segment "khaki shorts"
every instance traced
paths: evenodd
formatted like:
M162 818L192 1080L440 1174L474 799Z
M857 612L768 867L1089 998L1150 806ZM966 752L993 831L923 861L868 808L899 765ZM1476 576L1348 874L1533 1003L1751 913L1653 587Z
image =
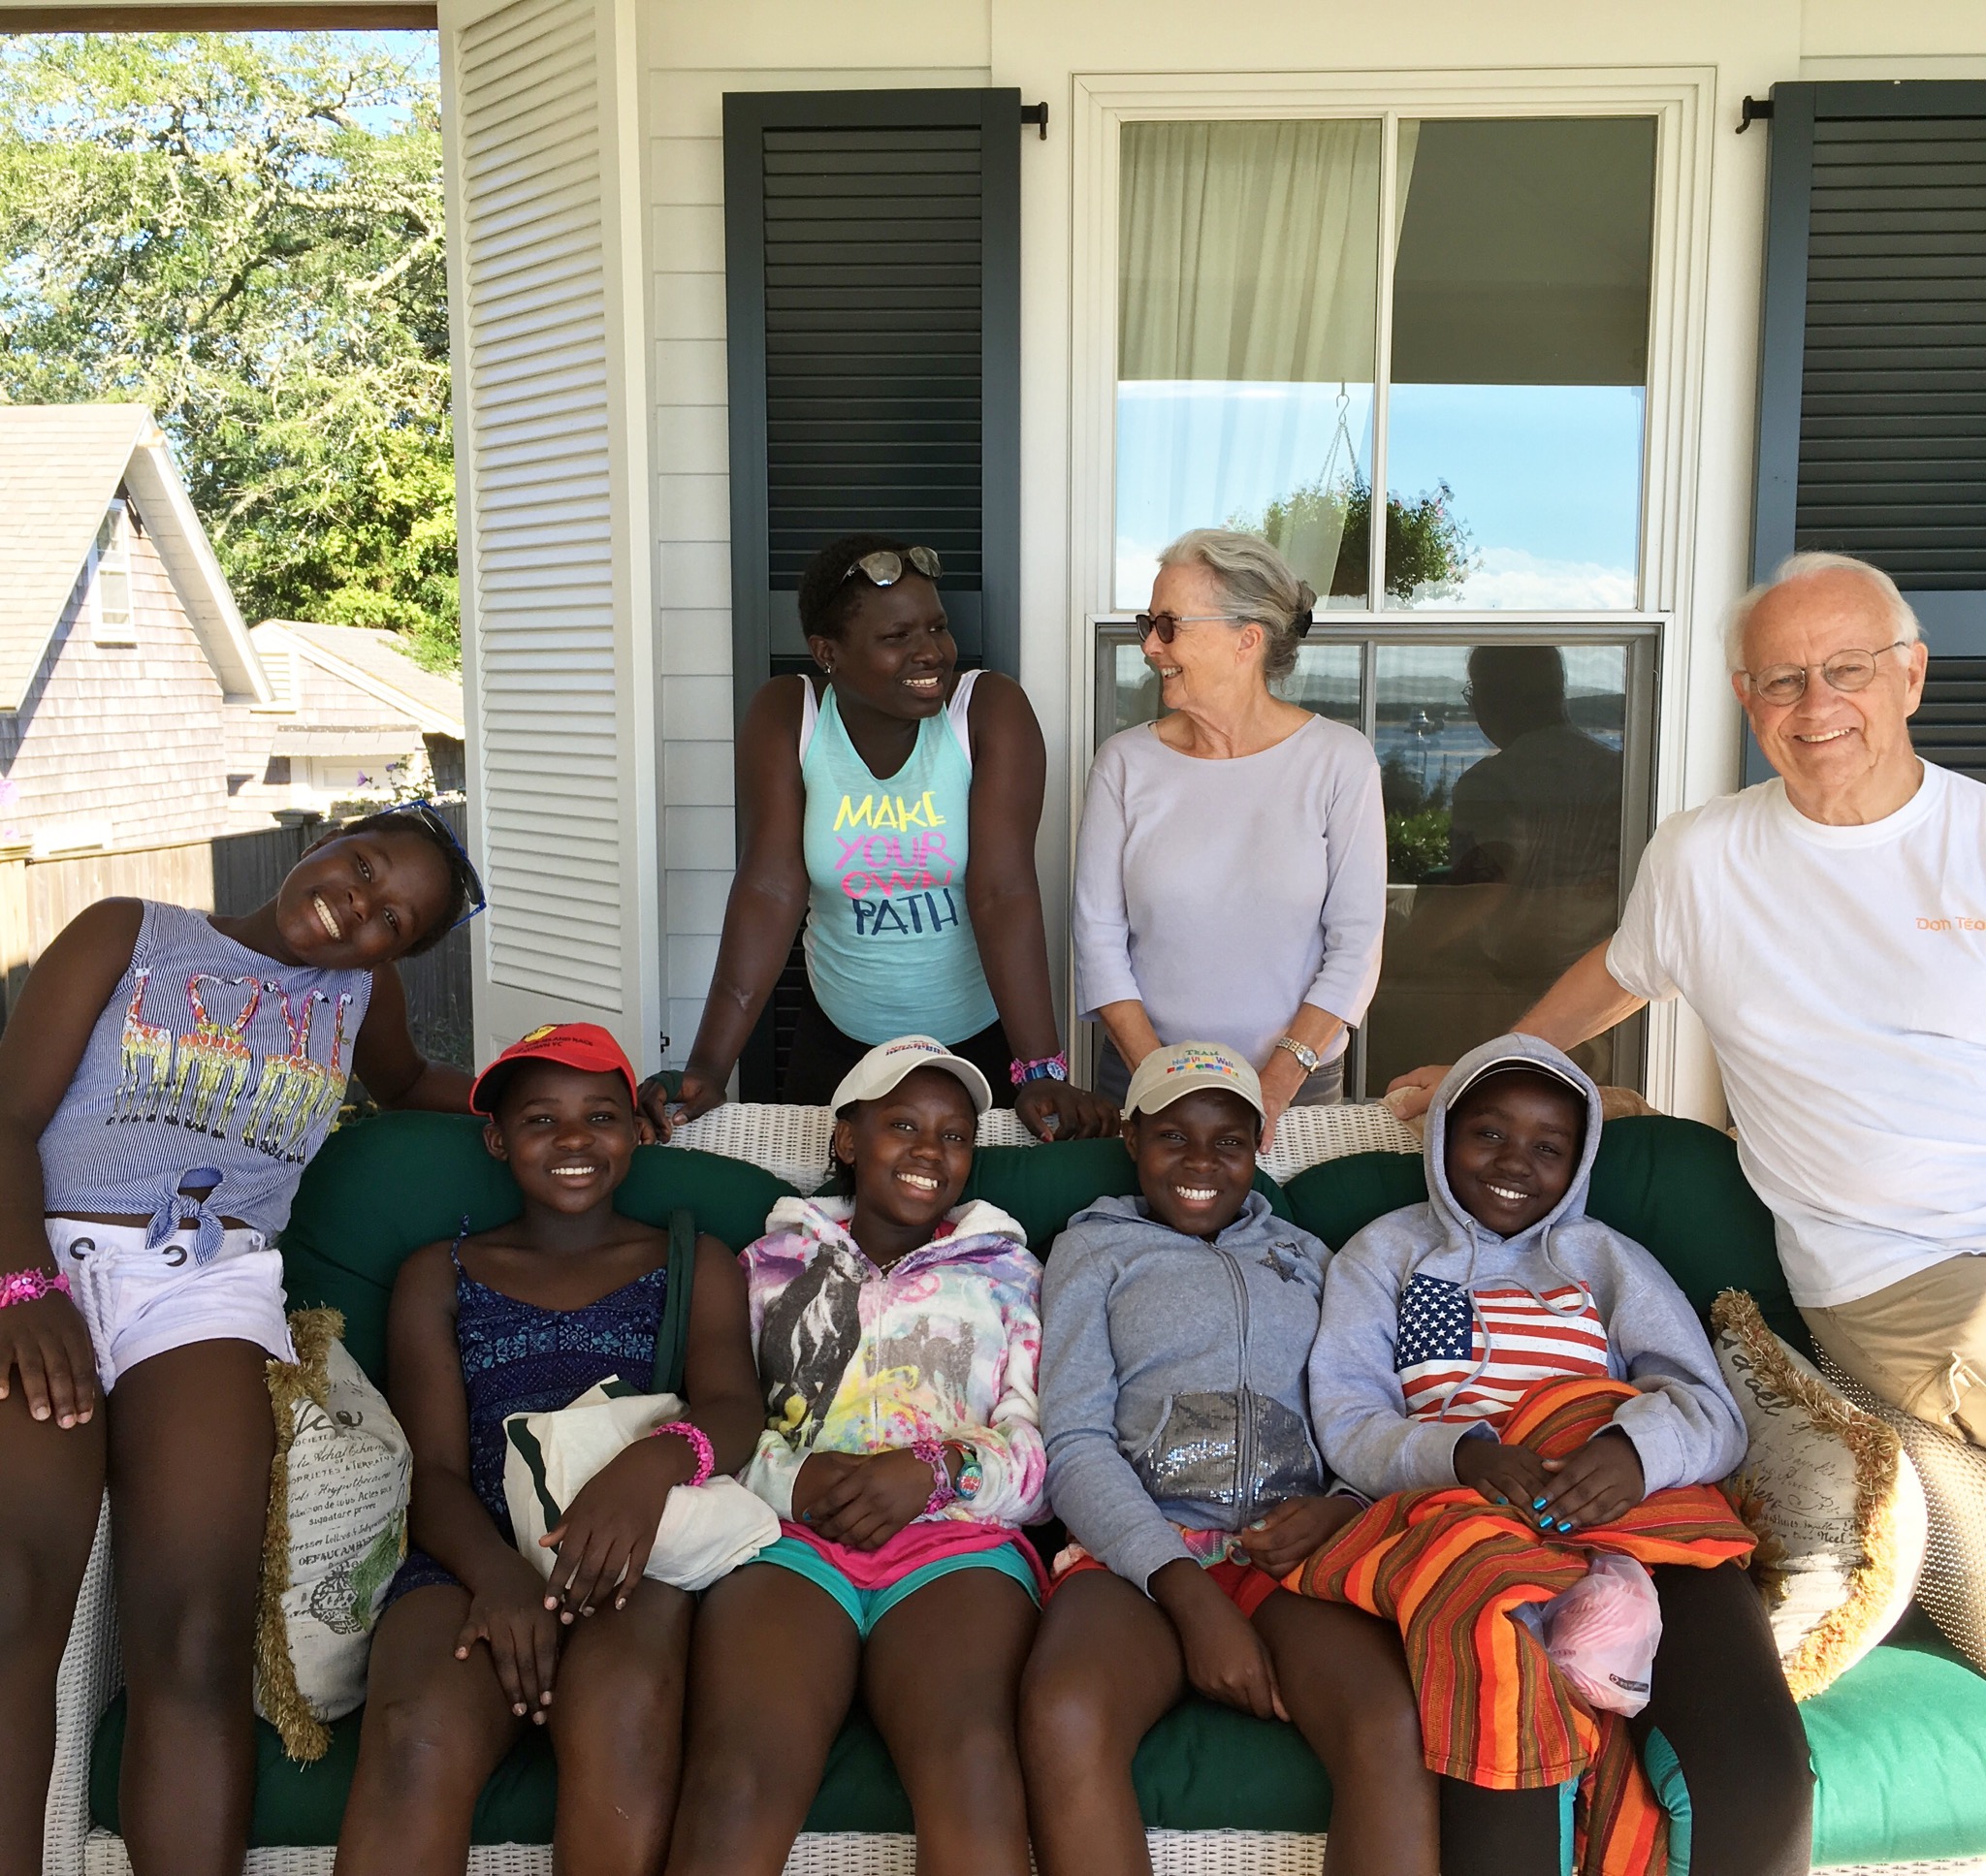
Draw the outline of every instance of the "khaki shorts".
M1893 1405L1976 1446L1986 1446L1986 1255L1957 1256L1866 1296L1829 1308L1802 1307L1802 1313L1818 1346L1846 1373Z

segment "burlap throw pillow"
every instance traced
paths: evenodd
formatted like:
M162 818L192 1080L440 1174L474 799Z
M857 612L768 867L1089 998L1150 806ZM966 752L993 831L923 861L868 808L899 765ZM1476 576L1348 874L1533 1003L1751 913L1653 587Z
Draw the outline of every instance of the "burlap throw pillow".
M1787 1681L1796 1701L1817 1694L1875 1646L1903 1615L1913 1594L1925 1554L1927 1524L1924 1491L1894 1429L1843 1397L1807 1359L1769 1330L1748 1293L1727 1289L1713 1310L1715 1355L1750 1435L1746 1459L1725 1487L1762 1540L1757 1569Z
M406 1438L382 1397L337 1339L344 1325L338 1311L298 1311L289 1318L299 1360L267 1364L276 1433L257 1617L255 1708L277 1729L289 1757L306 1763L323 1757L331 1738L326 1724L363 1703L371 1633L388 1588L405 1553L411 1458Z

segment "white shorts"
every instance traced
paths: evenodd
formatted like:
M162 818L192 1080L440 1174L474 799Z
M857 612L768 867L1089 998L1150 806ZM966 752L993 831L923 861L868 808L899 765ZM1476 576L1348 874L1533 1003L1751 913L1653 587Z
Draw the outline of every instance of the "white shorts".
M57 1270L68 1277L73 1298L90 1332L102 1390L109 1395L119 1376L149 1357L203 1341L236 1339L250 1341L280 1359L296 1359L286 1319L281 1257L260 1231L229 1229L213 1258L203 1267L193 1261L194 1228L188 1225L155 1248L145 1246L146 1227L49 1217L44 1222Z

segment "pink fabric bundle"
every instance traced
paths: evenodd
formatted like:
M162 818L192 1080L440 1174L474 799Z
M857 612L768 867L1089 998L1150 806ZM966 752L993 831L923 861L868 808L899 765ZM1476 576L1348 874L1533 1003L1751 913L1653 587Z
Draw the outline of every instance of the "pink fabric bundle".
M1660 1601L1646 1568L1630 1557L1599 1552L1593 1556L1587 1575L1537 1608L1537 1625L1548 1656L1571 1687L1594 1711L1611 1711L1628 1718L1642 1711L1650 1698L1652 1668L1661 1634Z

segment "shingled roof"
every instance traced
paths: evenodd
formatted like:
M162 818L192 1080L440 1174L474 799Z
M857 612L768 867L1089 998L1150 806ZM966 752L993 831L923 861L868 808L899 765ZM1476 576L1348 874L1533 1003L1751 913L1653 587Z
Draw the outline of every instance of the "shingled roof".
M227 693L271 701L271 687L163 437L148 409L139 404L0 405L0 712L16 712L27 695L81 572L106 511L121 485L130 493Z

